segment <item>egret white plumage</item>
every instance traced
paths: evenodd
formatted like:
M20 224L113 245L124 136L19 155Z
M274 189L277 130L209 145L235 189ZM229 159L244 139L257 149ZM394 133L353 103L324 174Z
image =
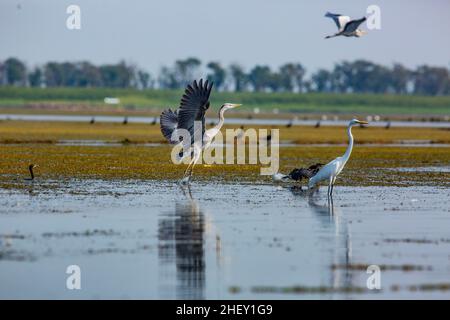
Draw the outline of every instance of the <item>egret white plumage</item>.
M342 171L345 165L349 159L353 148L354 139L351 130L353 126L360 124L368 124L368 122L355 119L352 119L349 123L347 129L348 138L349 140L347 149L344 155L335 159L324 166L313 176L309 179L308 188L312 188L316 186L319 182L324 181L328 181L328 197L332 196L333 190L334 185L337 177Z
M183 183L187 183L192 175L194 166L200 158L202 150L208 148L214 138L219 132L224 123L224 114L227 110L241 106L240 104L224 103L219 110L219 121L215 126L207 130L205 124L205 114L210 106L209 97L214 83L201 79L198 83L195 81L186 87L185 92L181 100L179 109L175 111L168 109L163 111L160 117L160 122L161 132L168 141L173 144L181 144L184 150L189 150L189 152L181 154L181 159L190 154L192 158L187 168L181 181ZM190 141L181 141L180 136L177 132L178 129L183 129L189 132L191 139ZM200 133L202 138L196 141L195 137ZM194 126L195 122L200 123L200 128ZM200 129L202 133L194 131Z
M366 17L359 19L352 20L349 16L345 16L340 14L335 14L328 12L324 16L327 17L332 18L336 25L337 25L338 31L336 34L327 36L324 38L326 39L339 36L352 37L360 37L366 34L367 32L358 28L365 20L366 22Z

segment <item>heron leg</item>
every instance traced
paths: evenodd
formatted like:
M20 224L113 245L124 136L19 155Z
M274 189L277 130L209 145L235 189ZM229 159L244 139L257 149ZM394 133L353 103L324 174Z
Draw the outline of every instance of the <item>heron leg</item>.
M189 180L193 173L193 169L195 165L199 159L201 154L200 152L194 152L193 158L189 164L187 169L186 170L182 180L185 180L186 177L188 177L188 181Z
M190 175L192 176L193 171L194 167L200 158L202 154L201 151L201 150L195 155L194 156L194 161L192 166L191 169Z
M186 169L184 174L183 177L184 178L186 177L189 171L191 166L192 166L193 162L195 159L195 158L191 160L187 168Z

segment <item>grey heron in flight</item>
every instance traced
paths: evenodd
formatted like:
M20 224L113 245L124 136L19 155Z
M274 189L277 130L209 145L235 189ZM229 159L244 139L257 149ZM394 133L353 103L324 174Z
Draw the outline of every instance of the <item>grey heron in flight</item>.
M219 132L224 123L224 113L228 110L240 106L240 104L235 104L227 103L223 104L219 110L219 120L217 124L206 131L205 120L205 114L210 106L209 97L214 83L201 79L198 83L194 79L193 83L187 86L181 100L178 110L174 111L167 109L163 111L160 117L160 123L161 131L165 138L172 144L181 144L183 147L183 151L190 150L179 155L183 158L191 153L192 158L181 181L183 183L188 183L193 172L193 168L200 158L202 150L209 147L213 139ZM182 141L178 129L183 129L189 132L191 139L190 141ZM201 134L201 139L195 139L198 134ZM196 130L201 130L201 132L196 132Z
M367 32L358 28L365 20L366 22L366 16L360 19L356 19L352 20L349 16L345 16L340 14L335 14L327 12L325 16L326 17L332 18L338 28L338 32L333 35L326 36L325 39L329 39L330 38L339 36L352 37L360 37L366 34Z

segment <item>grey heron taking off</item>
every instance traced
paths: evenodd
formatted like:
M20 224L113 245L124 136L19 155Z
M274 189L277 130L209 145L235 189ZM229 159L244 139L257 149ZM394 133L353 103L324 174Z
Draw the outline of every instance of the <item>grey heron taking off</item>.
M350 16L346 16L339 14L335 14L328 12L325 15L325 16L333 19L338 28L338 32L333 35L326 36L325 39L339 36L352 37L360 37L366 34L367 32L358 28L366 20L366 16L360 19L351 20Z
M182 144L184 150L190 151L179 155L183 158L191 153L192 157L181 181L183 183L187 183L192 175L194 166L200 158L202 150L206 149L211 143L213 139L219 132L224 123L224 114L226 110L240 106L240 104L235 104L227 103L223 104L219 110L219 120L217 124L206 131L205 120L205 114L210 106L209 97L214 83L201 79L198 83L195 81L187 86L181 100L178 110L174 111L167 109L163 111L160 117L160 122L161 132L168 141L173 144ZM180 139L181 133L176 131L183 129L189 132L191 139L190 141L183 141ZM200 133L202 139L195 139ZM195 126L197 122L200 126Z

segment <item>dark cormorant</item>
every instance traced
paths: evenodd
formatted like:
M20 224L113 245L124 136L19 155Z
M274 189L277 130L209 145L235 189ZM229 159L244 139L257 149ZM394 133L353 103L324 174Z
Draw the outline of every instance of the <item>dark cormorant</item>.
M34 180L35 176L34 175L33 169L37 167L38 167L38 165L32 164L31 163L28 167L30 174L30 178L25 178L24 180L30 181Z

